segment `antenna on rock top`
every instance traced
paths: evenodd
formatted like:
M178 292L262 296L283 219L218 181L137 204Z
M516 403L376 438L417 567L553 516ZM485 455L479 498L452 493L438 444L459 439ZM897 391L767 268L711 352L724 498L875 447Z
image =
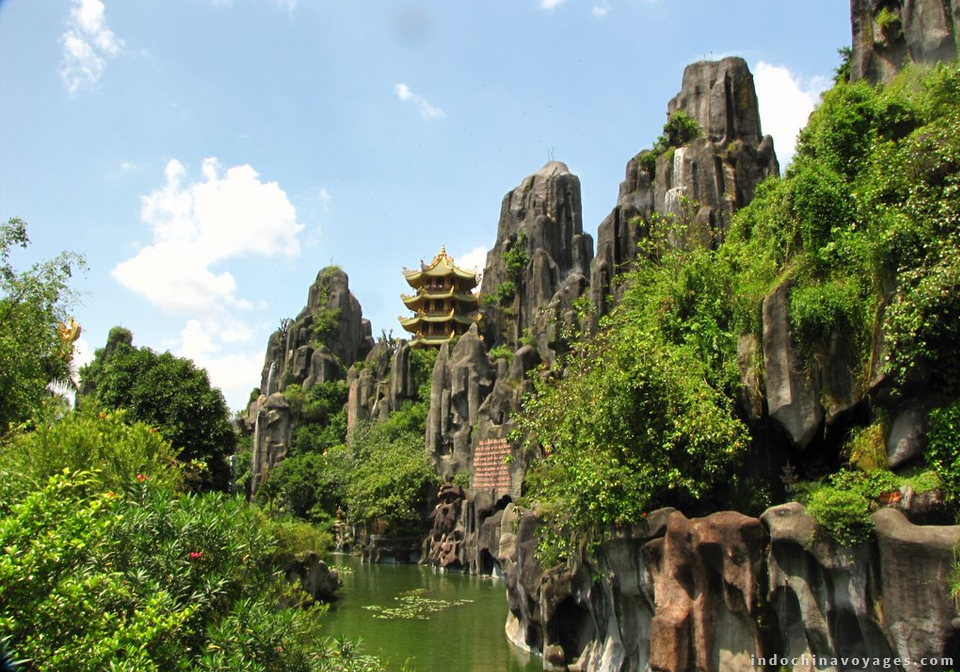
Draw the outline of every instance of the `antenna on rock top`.
M554 155L554 149L552 145L548 149L548 162L552 162L555 160Z

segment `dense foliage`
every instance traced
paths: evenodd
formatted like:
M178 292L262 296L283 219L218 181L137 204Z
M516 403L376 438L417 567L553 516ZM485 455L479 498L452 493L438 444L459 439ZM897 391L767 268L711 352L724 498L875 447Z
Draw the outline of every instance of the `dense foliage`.
M343 381L318 384L305 391L297 384L288 385L283 392L297 421L293 450L270 474L270 478L257 492L257 501L271 504L298 517L323 525L332 524L338 515L348 514L351 522L362 527L387 527L395 531L414 533L424 525L424 512L435 493L436 478L427 463L423 443L433 371L437 356L437 349L414 349L410 351L412 381L417 393L416 398L407 400L383 422L358 424L348 445L345 407L347 388Z
M168 441L159 434L155 427L128 419L126 411L96 411L85 409L79 412L63 413L59 406L49 403L34 421L32 430L16 432L0 447L4 467L36 487L66 469L69 473L86 472L104 489L119 492L134 482L137 474L149 474L155 485L162 484L174 489L181 485L181 473L176 461L176 452Z
M909 69L886 87L840 81L827 94L800 137L797 154L784 179L770 179L758 187L754 201L739 213L717 249L687 249L670 241L684 241L685 220L655 217L641 223L650 234L641 244L634 269L624 276L625 295L594 337L580 341L566 359L563 377L537 380L538 397L528 403L522 425L533 446L541 448L545 457L528 473L528 495L542 506L548 526L546 551L559 558L578 539L638 520L651 506L669 504L691 511L748 505L740 498L745 485L737 470L750 438L733 405L739 383L736 361L738 337L747 332L761 337L762 300L783 283L789 283L791 333L807 362L830 350L846 354L862 388L883 373L897 392L936 392L949 401L960 391L960 219L960 71L952 66ZM867 515L876 502L869 474L865 480L827 486L810 496L811 509L843 543L855 543L869 532ZM944 484L957 481L955 404L934 414L930 459ZM866 452L882 444L883 423L879 421L858 435L850 456L863 468L882 466ZM679 119L657 151L690 139L697 130ZM756 490L758 505L767 497Z
M155 426L177 449L181 462L193 464L197 468L196 487L224 490L228 487L230 475L226 458L234 452L236 441L225 400L219 389L212 387L205 371L196 367L190 360L167 353L159 354L148 348L133 347L123 336L123 330L111 330L107 347L97 350L94 360L79 372L85 388L90 390L83 402L107 409L126 409L128 418Z
M864 363L863 375L868 375L876 332L883 330L886 369L901 386L922 385L928 390L956 396L960 357L953 344L960 338L960 292L956 291L960 267L960 157L960 72L953 66L908 70L887 87L840 83L824 95L823 102L801 134L796 157L784 180L768 181L759 188L754 202L736 217L722 255L743 291L736 304L742 325L757 331L761 298L778 282L789 278L796 283L791 295L792 328L802 345L814 351L833 335L845 338L847 348Z
M347 506L351 522L368 527L374 524L388 529L391 534L417 533L426 525L427 506L433 502L439 481L428 461L423 447L423 435L403 430L396 431L388 424L360 424L355 430L353 443L354 465L347 488Z
M37 263L21 273L15 270L10 260L12 248L26 248L29 242L25 222L14 218L0 224L0 437L6 432L9 425L26 421L44 397L48 396L47 385L54 381L66 381L69 377L69 359L72 353L72 343L65 342L59 335L58 326L68 320L67 312L73 299L68 283L74 271L85 266L83 258L72 253L63 253L51 260Z
M669 249L657 259L643 262L620 304L605 321L598 336L579 342L567 358L567 370L561 380L535 379L538 395L528 403L520 426L541 446L546 457L528 474L529 495L540 503L555 532L561 554L586 533L601 533L613 526L633 523L655 507L670 505L689 508L710 502L719 486L731 483L748 444L746 428L734 415L732 402L724 394L726 361L730 346L724 341L723 316L706 309L720 300L722 288L708 259L712 252ZM702 262L685 263L688 255L703 256ZM681 318L700 304L701 312Z
M278 609L280 602L294 603L303 599L276 574L287 552L281 541L294 537L302 548L307 537L287 523L273 521L240 500L213 493L180 497L142 474L120 492L103 489L96 475L88 472L62 473L0 511L0 636L6 636L16 658L27 661L25 670L60 669L78 672L112 669L142 672L152 670L248 670L306 672L331 670L379 670L383 667L357 655L345 660L335 655L340 647L321 640L319 616L324 608Z

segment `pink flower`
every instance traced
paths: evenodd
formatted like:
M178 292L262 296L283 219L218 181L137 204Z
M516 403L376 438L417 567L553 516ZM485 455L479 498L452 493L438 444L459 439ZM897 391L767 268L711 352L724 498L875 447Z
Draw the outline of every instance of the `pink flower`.
M149 477L143 474L138 474L136 477L137 481L141 483L145 482L145 481L149 480Z
M195 551L189 553L189 556L191 560L197 560L201 559L204 555L202 551Z

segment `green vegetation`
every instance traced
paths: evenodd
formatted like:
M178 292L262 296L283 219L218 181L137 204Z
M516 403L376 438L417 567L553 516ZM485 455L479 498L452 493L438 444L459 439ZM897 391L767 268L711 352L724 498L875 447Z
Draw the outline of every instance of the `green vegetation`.
M671 115L663 128L663 132L655 141L652 151L658 155L665 153L669 149L679 147L702 135L698 122L680 109Z
M789 281L791 331L808 363L830 350L851 360L861 388L882 369L902 393L921 388L954 400L935 414L928 459L937 473L923 472L908 481L919 489L960 482L956 448L960 424L955 412L960 382L960 241L960 72L953 66L908 69L885 88L841 82L828 92L800 137L797 154L784 179L772 179L759 186L753 202L737 214L723 243L715 249L684 248L686 221L656 217L647 222L636 269L623 277L626 293L594 338L574 344L561 379L536 378L538 397L527 402L522 425L530 444L545 454L527 475L527 492L545 514L543 558L559 559L584 540L601 538L611 527L637 522L649 508L670 504L691 513L748 505L744 493L753 489L757 505L769 496L740 473L748 442L746 426L736 417L732 401L737 394L736 346L741 333L761 334L762 299ZM881 493L905 484L884 469L885 418L880 413L847 444L848 458L865 472L842 472L818 487L808 486L805 493L811 511L840 543L857 543L870 533L869 515ZM688 139L695 127L680 118L658 143L655 154Z
M501 344L489 350L488 355L494 361L501 359L506 359L508 363L512 362L513 358L515 354L514 350L505 344Z
M236 436L229 422L229 412L221 392L211 386L205 371L196 367L190 360L167 353L159 354L148 348L132 347L130 333L120 327L110 331L107 347L96 351L94 360L79 371L84 387L88 392L83 399L83 404L106 409L125 409L127 420L144 422L155 427L179 452L180 462L193 464L192 487L225 490L229 481L229 469L225 459L235 451Z
M391 535L415 534L420 532L430 505L434 499L439 480L427 460L423 447L423 434L396 430L387 423L358 424L353 433L354 465L347 487L347 506L351 521L369 528L375 523L387 528Z
M495 299L497 304L504 306L509 305L513 300L516 295L516 284L511 280L506 280L498 284L498 285L493 296Z
M516 238L504 253L503 257L504 265L509 279L516 283L520 282L527 265L529 264L530 258L526 248L527 244L527 237L524 232L520 232Z
M642 167L648 171L652 178L656 171L657 158L701 136L702 132L697 121L681 110L673 113L663 127L663 132L655 141L652 149L647 152L642 152L636 157Z
M184 497L156 484L148 474L140 474L120 492L105 490L95 473L65 471L0 509L0 627L16 657L27 661L24 670L61 669L80 672L105 670L272 670L294 672L379 669L355 654L352 661L334 663L336 644L319 640L319 617L326 607L278 609L278 603L304 603L305 598L275 575L289 553L285 542L309 547L312 540L295 526L271 520L241 500L214 493ZM5 486L18 475L4 472Z
M899 15L888 7L884 6L874 17L875 21L883 36L883 40L886 44L890 44L898 38L900 34L902 25Z
M164 485L176 490L181 484L181 474L176 461L176 452L167 440L153 427L141 422L129 421L126 410L100 412L88 410L67 413L51 402L34 421L32 430L12 433L0 450L5 467L36 488L66 469L69 473L88 472L101 489L120 492L136 481L137 474L149 474L155 486Z
M926 461L939 477L954 505L960 497L960 400L955 400L951 405L932 411L930 419L930 428L928 434L928 445L925 452Z
M43 398L48 397L47 385L54 381L69 380L69 364L73 344L65 342L59 335L58 326L68 321L68 310L74 298L68 283L75 270L85 268L84 258L71 253L62 253L52 260L36 263L27 270L19 272L13 268L10 258L12 248L26 248L29 242L25 223L16 217L0 224L0 437L6 432L11 424L18 424L28 420Z
M686 253L669 247L658 260L641 262L620 304L602 324L598 336L575 344L565 363L569 367L561 380L550 381L534 378L538 396L528 402L521 425L531 440L541 445L546 456L528 475L529 496L540 502L549 522L567 544L640 519L647 510L667 505L685 508L708 506L718 488L732 480L747 447L746 427L734 417L732 402L723 394L735 349L723 329L726 324L722 311L707 309L718 304L723 286L707 249ZM690 255L703 258L686 263Z
M83 410L70 411L64 399L49 394L46 384L66 377L72 343L57 334L70 294L66 281L79 259L69 254L18 275L7 262L9 246L27 244L23 223L13 219L0 229L2 247L0 324L0 512L0 664L14 660L24 672L47 670L148 672L174 670L308 672L384 672L384 664L360 652L357 643L320 638L320 619L326 608L282 579L283 571L305 551L324 553L331 543L330 535L300 521L272 516L240 499L219 493L185 494L197 486L198 465L219 463L234 443L221 394L211 389L204 373L185 360L133 347L130 331L116 327L84 373ZM310 411L323 416L322 399L307 398Z
M319 275L317 283L318 288L317 307L312 314L312 332L315 346L326 345L338 334L341 310L327 305L330 300L330 280L335 273L341 270L338 266L330 266L323 269Z
M348 513L352 522L367 526L377 523L406 531L417 530L424 511L435 492L432 470L427 467L423 444L433 370L438 353L437 349L411 349L411 377L417 390L417 399L406 400L383 423L362 423L355 428L353 440L347 446L346 413L347 388L342 380L315 385L305 392L296 384L289 385L283 392L300 422L295 431L294 450L271 472L269 480L257 491L257 501L324 527L334 523L338 509Z

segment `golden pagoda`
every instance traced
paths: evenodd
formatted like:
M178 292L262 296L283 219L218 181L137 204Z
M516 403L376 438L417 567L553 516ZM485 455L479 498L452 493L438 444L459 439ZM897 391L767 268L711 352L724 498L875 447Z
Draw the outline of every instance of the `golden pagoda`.
M462 270L454 264L453 259L445 252L445 247L441 247L440 253L428 264L421 263L420 270L403 269L406 282L417 291L414 295L401 294L401 298L408 309L416 312L411 318L399 318L401 326L416 337L411 342L411 346L430 346L437 347L468 331L471 325L479 321L478 298L472 291L479 282L475 273Z

